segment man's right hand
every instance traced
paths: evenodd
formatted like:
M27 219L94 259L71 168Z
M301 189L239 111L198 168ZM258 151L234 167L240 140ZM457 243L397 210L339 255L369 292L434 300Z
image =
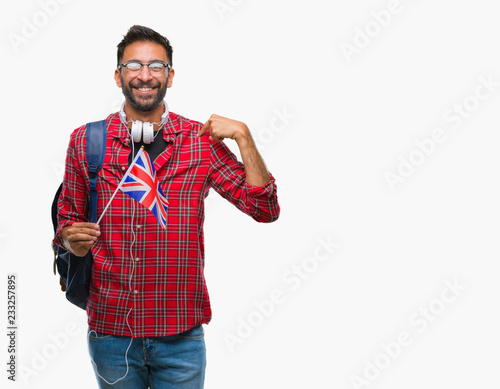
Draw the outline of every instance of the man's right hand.
M67 250L77 256L81 257L85 256L100 235L100 229L98 224L85 222L81 224L77 222L62 229L61 234L62 243Z

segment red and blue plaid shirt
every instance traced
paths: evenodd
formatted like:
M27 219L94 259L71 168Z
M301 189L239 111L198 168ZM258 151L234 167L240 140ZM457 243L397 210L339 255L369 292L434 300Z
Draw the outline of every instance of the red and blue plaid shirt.
M209 322L211 318L210 302L204 276L204 240L203 236L204 200L211 187L242 211L260 222L271 222L277 219L279 211L274 177L265 187L254 187L246 183L244 167L222 142L210 141L208 135L196 136L202 125L171 112L163 133L167 146L154 162L158 178L169 203L167 214L167 230L163 230L151 212L128 196L118 192L100 223L101 235L92 249L94 259L89 299L87 309L89 327L95 331L117 335L140 337L166 336L183 332L196 325ZM59 234L62 228L75 222L88 222L89 178L86 160L86 125L73 131L68 148L62 192L58 206L59 223L55 242L61 246ZM118 113L113 113L106 119L108 131L105 160L97 181L99 218L127 169L131 146L126 127L120 122ZM126 322L127 315L131 333Z

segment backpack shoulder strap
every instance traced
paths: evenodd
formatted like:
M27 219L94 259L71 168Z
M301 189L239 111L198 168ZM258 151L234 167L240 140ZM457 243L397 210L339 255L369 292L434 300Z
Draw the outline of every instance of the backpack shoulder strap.
M107 133L106 124L106 120L88 123L87 124L86 151L87 164L89 168L90 184L90 194L89 217L90 221L94 223L97 221L97 174L102 167L104 160L106 148L106 137Z

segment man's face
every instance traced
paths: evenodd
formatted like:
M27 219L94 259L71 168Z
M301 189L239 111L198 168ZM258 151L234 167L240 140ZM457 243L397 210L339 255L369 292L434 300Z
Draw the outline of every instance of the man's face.
M167 87L171 87L174 74L173 69L168 72L168 68L161 76L151 75L147 66L143 66L138 75L130 76L124 68L115 70L115 80L118 86L122 88L122 91L128 103L136 110L145 112L150 111L157 107L163 100L165 96ZM165 47L157 43L147 42L136 42L126 46L123 55L121 64L132 60L147 63L157 60L168 63Z

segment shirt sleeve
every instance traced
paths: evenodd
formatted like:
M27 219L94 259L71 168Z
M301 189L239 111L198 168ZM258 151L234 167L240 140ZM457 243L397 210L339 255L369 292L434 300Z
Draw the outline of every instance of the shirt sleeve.
M88 208L89 204L86 180L84 174L84 165L82 168L82 162L78 155L85 155L85 150L78 146L78 129L72 136L68 148L66 158L62 190L58 202L58 211L57 215L58 221L58 225L54 242L56 245L62 246L60 234L63 228L76 222L88 222Z
M209 172L210 185L217 192L243 212L259 222L263 222L267 223L275 221L279 217L280 209L277 197L277 190L274 177L270 174L271 178L269 182L263 187L254 186L247 184L244 166L228 148L223 142L210 142L211 151L210 162L210 174Z

